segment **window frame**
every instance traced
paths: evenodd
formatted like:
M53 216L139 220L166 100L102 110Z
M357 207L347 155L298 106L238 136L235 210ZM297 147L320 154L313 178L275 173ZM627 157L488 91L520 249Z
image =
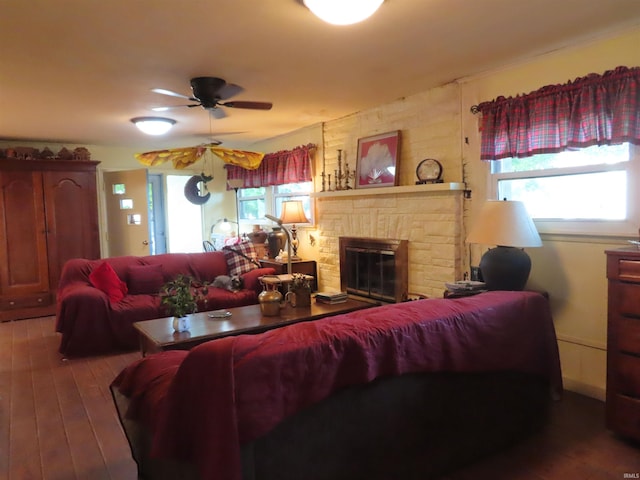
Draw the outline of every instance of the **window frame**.
M626 202L627 216L625 220L588 219L582 220L550 219L533 218L539 233L545 234L559 234L593 236L630 237L637 238L639 234L640 220L640 146L629 143L629 161L610 164L599 164L514 172L494 172L495 165L491 164L488 190L491 198L498 199L499 184L500 180L538 178L615 171L627 171L627 197Z
M310 214L309 222L300 224L296 224L296 227L312 227L315 223L315 215L314 200L311 196L313 189L313 182L298 182L301 183L310 183L310 189L308 193L298 192L285 192L279 193L278 189L281 185L272 186L272 203L271 207L273 212L273 215L279 218L281 212L279 212L277 207L278 199L282 199L282 201L293 200L301 200L305 198L309 200Z
M240 217L242 211L244 211L240 208L242 201L258 201L263 200L265 207L265 213L269 213L267 207L266 199L268 194L269 188L267 187L251 187L247 188L239 188L238 191L237 201L238 203L238 216L237 221L239 222L238 229L242 225L249 225L260 224L263 220L263 218L247 219ZM251 195L243 196L242 190L258 189L256 188L263 188L265 193L262 195Z
M311 215L309 219L310 223L296 224L297 228L312 228L315 224L315 207L314 198L310 195L313 191L313 183L309 181L310 185L309 193L297 192L277 193L277 189L279 185L264 187L265 194L261 196L259 195L255 196L241 197L242 188L238 189L238 202L245 200L262 200L264 204L265 213L279 217L276 206L278 197L284 200L289 199L299 199L303 197L309 198ZM258 224L267 226L273 223L266 218L250 219L238 218L240 225L245 226ZM238 208L239 216L242 209ZM249 187L252 188L261 188L259 187Z

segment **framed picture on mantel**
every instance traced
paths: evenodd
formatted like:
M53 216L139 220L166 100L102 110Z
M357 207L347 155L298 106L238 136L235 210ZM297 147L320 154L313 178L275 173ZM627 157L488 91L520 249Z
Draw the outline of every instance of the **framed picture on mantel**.
M359 139L358 144L355 184L356 188L368 188L394 186L397 185L397 179L396 172L398 167L400 130L385 133Z

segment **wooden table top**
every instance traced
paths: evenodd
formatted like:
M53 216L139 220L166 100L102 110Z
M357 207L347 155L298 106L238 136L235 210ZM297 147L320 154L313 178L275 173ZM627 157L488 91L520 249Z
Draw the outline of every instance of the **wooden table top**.
M316 303L314 300L309 307L292 307L288 304L281 308L279 316L262 316L259 304L225 309L232 314L224 318L212 318L208 316L214 312L201 312L190 315L191 324L189 332L174 332L172 324L173 317L168 317L136 322L134 326L145 339L153 344L157 350L180 349L188 349L206 341L221 337L246 333L256 334L275 328L303 321L309 321L376 306L377 304L349 298L346 302L333 304Z

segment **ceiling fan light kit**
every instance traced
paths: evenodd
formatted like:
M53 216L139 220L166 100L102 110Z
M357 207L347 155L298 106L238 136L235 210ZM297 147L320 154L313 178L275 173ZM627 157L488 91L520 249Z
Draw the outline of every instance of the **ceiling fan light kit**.
M131 122L135 124L138 129L144 133L150 135L162 135L168 132L176 122L175 120L161 117L137 117L131 119Z
M302 0L305 6L315 15L325 22L335 25L348 25L360 22L368 18L376 12L384 0Z

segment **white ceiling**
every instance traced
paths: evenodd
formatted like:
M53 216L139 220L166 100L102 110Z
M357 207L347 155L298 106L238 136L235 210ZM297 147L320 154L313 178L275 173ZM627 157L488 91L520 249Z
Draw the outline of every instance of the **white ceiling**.
M124 146L143 149L189 146L208 141L210 128L215 138L224 141L224 146L242 148L258 140L277 136L305 126L337 118L525 58L640 24L640 0L387 0L372 18L354 26L336 27L321 22L296 0L0 0L0 139ZM219 76L246 89L232 100L270 101L275 105L270 112L226 108L227 118L211 120L203 108L180 108L161 113L179 122L165 138L149 137L136 130L129 120L137 116L157 115L151 107L184 104L183 100L151 92L151 88L163 88L190 95L189 79L196 76Z

